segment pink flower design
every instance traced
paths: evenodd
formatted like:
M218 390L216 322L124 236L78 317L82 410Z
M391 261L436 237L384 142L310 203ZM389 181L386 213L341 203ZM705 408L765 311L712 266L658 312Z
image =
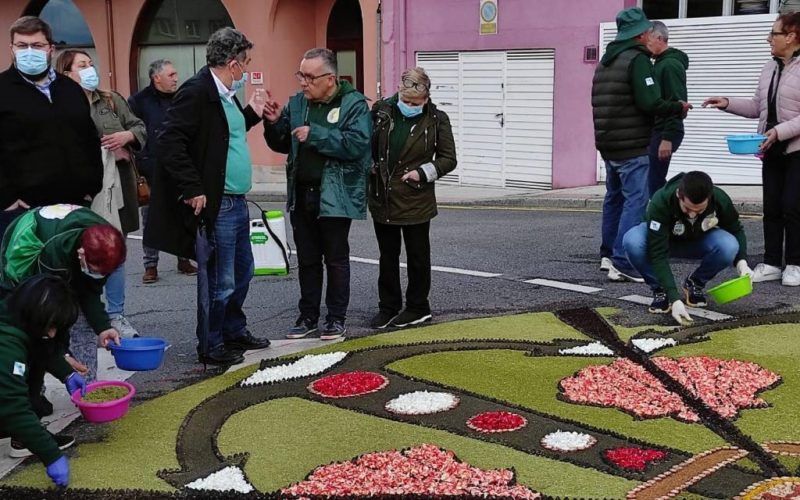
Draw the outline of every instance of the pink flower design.
M700 418L685 405L679 396L666 390L661 382L639 365L625 359L618 359L609 365L597 365L586 367L573 376L563 379L559 384L565 399L571 402L618 408L641 418L656 418L670 416L682 421L697 422ZM781 379L779 375L763 368L755 363L737 360L722 360L704 356L678 358L657 357L652 360L682 385L689 392L725 418L734 419L740 409L766 407L767 403L763 399L755 397L757 393L778 383Z

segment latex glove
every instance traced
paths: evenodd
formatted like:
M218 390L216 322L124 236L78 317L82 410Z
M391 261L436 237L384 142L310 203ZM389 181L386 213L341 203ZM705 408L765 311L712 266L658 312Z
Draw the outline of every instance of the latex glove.
M749 276L751 279L753 276L753 270L749 266L745 259L740 259L736 264L736 268L740 276Z
M671 313L674 319L681 325L687 325L692 324L693 320L687 311L684 303L680 300L676 300L672 305L671 309Z
M46 467L46 472L49 478L59 487L67 487L69 482L69 462L65 455L61 457Z
M69 394L72 395L75 391L79 389L82 396L84 396L86 392L86 382L83 376L76 372L73 372L67 379L65 382L65 385Z

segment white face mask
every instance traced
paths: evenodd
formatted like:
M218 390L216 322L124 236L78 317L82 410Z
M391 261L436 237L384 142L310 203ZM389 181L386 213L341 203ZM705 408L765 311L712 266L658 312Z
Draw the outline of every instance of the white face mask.
M86 276L96 280L104 279L105 275L93 272L89 270L88 266L85 261L85 258L79 258L81 270Z

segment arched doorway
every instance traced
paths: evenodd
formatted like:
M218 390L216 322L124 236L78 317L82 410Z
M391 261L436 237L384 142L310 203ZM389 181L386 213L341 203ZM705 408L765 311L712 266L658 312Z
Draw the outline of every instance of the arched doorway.
M166 59L171 60L178 71L181 84L206 64L206 46L208 39L212 33L225 26L233 27L233 23L225 7L220 0L149 0L143 9L135 31L131 59L131 85L132 93L149 85L148 67L151 62L158 59Z
M327 47L336 52L340 76L351 81L360 92L364 93L363 28L362 13L358 0L337 0L331 11L327 26Z
M95 49L95 45L92 34L83 15L72 0L37 0L30 3L23 14L38 16L50 25L53 32L53 37L57 50L68 48L80 48L89 53L96 65L99 63Z

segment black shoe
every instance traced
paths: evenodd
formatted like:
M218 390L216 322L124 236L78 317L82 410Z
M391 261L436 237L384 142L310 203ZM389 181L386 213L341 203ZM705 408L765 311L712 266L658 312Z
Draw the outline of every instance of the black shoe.
M54 411L52 403L42 394L35 394L30 397L30 401L34 411L38 418L42 419L41 418L52 415Z
M426 313L414 312L406 309L393 319L390 326L401 328L420 324L431 320L432 316L430 312Z
M660 314L664 314L669 313L671 309L671 305L668 299L666 292L662 289L658 289L654 290L654 297L652 302L648 310L651 313Z
M372 319L370 322L370 328L375 329L383 329L390 325L391 321L397 316L397 313L388 313L383 311L379 311Z
M684 283L684 292L686 300L686 305L693 307L705 307L707 304L707 300L702 287L694 282L690 276Z
M347 330L344 321L336 320L328 320L321 331L320 340L333 340L338 339L344 336Z
M291 327L286 335L286 338L291 339L299 339L318 332L318 320L313 320L301 317L296 322L294 327Z
M222 347L219 347L205 354L199 354L198 357L199 361L204 364L215 365L233 365L241 363L245 360L240 350L230 349L226 346Z
M270 346L270 341L265 338L259 338L255 337L247 330L244 335L232 340L225 342L225 347L232 350L238 350L243 351L263 349Z
M9 456L12 458L24 458L32 456L32 453L20 442L13 439L11 441ZM74 437L66 435L56 435L48 432L56 442L60 450L64 450L72 446L75 442Z

